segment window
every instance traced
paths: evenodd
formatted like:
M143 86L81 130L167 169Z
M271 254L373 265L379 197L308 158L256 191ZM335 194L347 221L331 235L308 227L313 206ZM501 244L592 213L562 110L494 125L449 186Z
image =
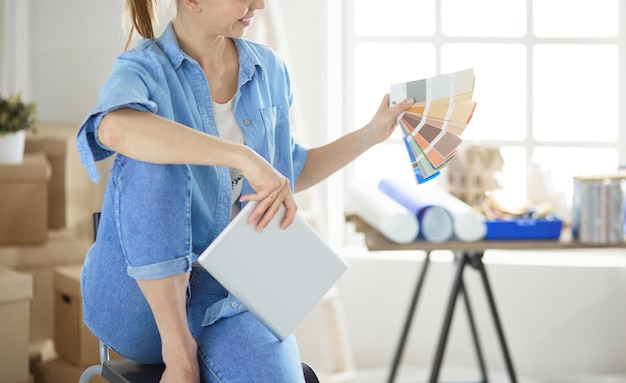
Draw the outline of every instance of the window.
M342 12L343 28L344 117L347 127L361 126L369 121L383 94L388 92L390 84L414 80L473 67L476 78L474 97L477 103L475 114L462 137L467 142L499 147L505 162L501 182L505 202L520 205L526 201L526 176L531 164L551 173L556 192L571 198L572 176L582 173L614 170L626 156L626 129L619 122L624 120L625 107L619 108L626 91L626 73L619 60L626 52L626 40L618 27L626 22L626 12L617 0L389 0L383 3L372 0L345 0ZM398 131L392 139L372 149L351 165L345 174L374 183L385 177L414 177Z

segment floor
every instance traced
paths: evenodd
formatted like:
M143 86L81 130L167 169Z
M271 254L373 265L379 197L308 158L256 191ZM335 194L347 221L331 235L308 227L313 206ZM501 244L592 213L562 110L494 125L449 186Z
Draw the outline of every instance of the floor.
M517 383L626 383L626 375L619 376L609 375L597 376L558 377L546 378L533 378L521 376L517 376ZM476 383L481 381L478 372L474 370L456 368L450 368L441 371L439 382L452 383ZM424 383L428 382L429 376L429 371L422 369L403 367L398 373L395 383ZM358 371L355 378L351 383L386 383L388 378L389 373L388 369L377 369L373 370ZM488 379L488 383L512 383L506 372L499 372L489 372Z

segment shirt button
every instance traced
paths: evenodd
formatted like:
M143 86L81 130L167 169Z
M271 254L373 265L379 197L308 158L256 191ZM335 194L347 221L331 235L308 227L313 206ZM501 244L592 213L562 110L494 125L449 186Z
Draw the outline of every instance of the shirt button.
M251 122L249 119L247 119L243 121L243 123L245 126L249 126Z
M238 305L236 302L231 302L231 307L234 309L236 309Z

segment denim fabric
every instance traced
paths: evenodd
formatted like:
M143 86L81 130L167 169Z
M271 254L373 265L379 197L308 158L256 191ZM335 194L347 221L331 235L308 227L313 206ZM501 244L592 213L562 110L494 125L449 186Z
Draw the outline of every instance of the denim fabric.
M82 279L84 320L94 334L124 356L143 362L161 362L160 338L149 307L137 285L136 279L156 279L191 271L198 256L217 236L231 220L231 182L228 167L150 164L116 154L105 192L97 240L89 250L84 264ZM181 51L171 24L157 40L140 40L136 48L122 54L116 61L111 74L99 92L99 103L85 119L77 134L77 149L88 174L96 182L100 181L95 162L115 154L97 141L97 128L106 114L117 109L126 108L155 113L211 135L218 135L212 109L211 96L207 80L198 63ZM234 113L247 145L264 157L294 185L306 159L307 150L294 142L289 121L289 110L292 99L289 76L284 65L269 48L241 39L235 39L240 65ZM255 345L255 339L268 341L267 335L258 333L254 319L214 278L207 274L202 285L190 286L190 295L199 290L209 298L201 300L190 299L188 305L189 325L212 329L228 317L230 325L220 325L223 340L240 331ZM202 349L212 365L219 366L226 360L246 358L241 350L221 349L220 353L212 349L214 345L203 335L199 342ZM277 350L288 350L297 357L294 340L272 346ZM253 192L244 178L242 193ZM247 357L265 359L265 354L252 353ZM272 354L289 362L283 351ZM206 331L192 331L199 336Z
M216 298L220 304L213 304L212 307L220 307L221 311L241 312L237 315L228 315L218 321L213 320L224 313L212 313L203 317L201 311L195 315L190 313L189 320L192 331L198 342L202 381L206 383L245 383L254 382L295 383L304 382L299 352L293 335L281 343L248 311L241 311L241 306L236 302L227 302L217 290L203 288L211 277L204 269L194 269L190 284L191 290L189 301L190 306L194 306L194 301L213 302Z

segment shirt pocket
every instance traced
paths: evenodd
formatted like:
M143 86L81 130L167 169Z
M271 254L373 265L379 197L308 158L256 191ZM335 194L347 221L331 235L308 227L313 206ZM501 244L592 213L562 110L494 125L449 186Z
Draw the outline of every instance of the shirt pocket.
M268 157L271 163L273 163L277 156L275 138L276 134L277 112L277 107L273 106L260 109L261 114L266 134L268 154Z

